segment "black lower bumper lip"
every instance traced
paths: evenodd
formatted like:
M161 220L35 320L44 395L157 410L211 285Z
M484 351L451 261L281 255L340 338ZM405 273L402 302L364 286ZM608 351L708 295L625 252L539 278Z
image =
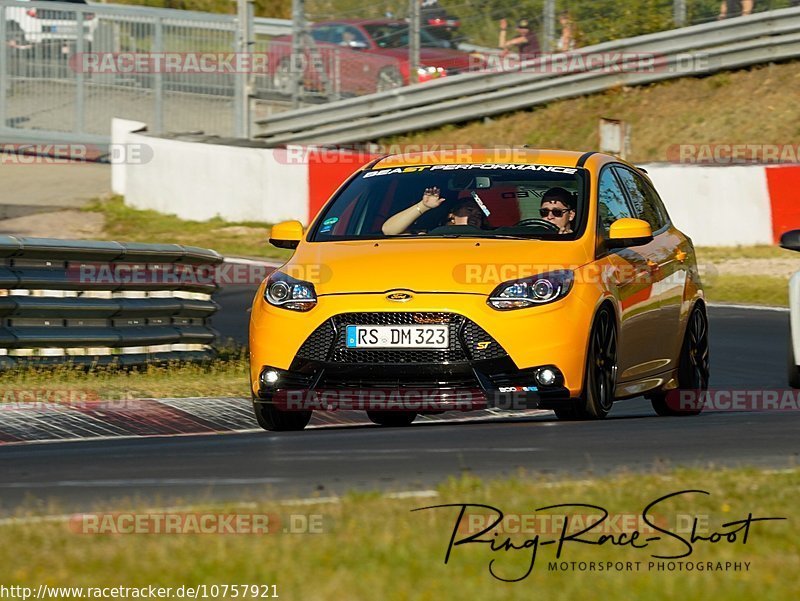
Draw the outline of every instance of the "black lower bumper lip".
M286 411L306 411L311 410L326 411L349 410L374 411L413 411L417 413L436 413L450 411L464 412L488 409L515 411L536 409L555 402L562 402L569 399L569 390L562 388L539 392L524 391L510 392L488 391L477 389L427 388L349 388L327 389L278 389L263 397L262 401L275 404L277 408Z

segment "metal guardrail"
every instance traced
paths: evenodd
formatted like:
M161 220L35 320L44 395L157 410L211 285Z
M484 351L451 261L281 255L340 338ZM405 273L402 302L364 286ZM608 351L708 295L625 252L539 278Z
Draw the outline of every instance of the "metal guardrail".
M217 336L209 321L219 307L210 297L217 288L213 271L224 260L216 251L178 245L80 241L18 237L2 235L0 239L0 369L28 362L49 364L69 362L80 365L134 365L172 360L193 361L211 359L215 353L211 346Z
M593 69L576 69L561 73L541 68L542 60L527 61L514 71L470 73L420 85L278 114L257 123L261 129L257 136L276 144L290 143L342 144L372 140L386 136L453 123L532 106L558 99L594 93L618 86L650 83L666 79L695 75L800 56L797 35L800 31L800 8L790 8L609 42L581 49L573 56L602 55L608 57L618 52L618 60L607 60L604 67ZM625 55L654 54L656 68L651 72L615 72L613 67L626 60ZM558 54L543 60L552 62Z

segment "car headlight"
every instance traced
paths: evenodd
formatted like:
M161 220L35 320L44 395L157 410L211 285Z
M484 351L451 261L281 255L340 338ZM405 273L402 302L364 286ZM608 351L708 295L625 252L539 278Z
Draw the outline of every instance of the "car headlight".
M417 70L419 76L423 76L427 75L433 77L443 76L445 73L445 69L442 67L428 66L426 67L419 67Z
M318 303L316 293L312 283L297 279L276 270L269 276L264 291L264 299L272 305L295 311L308 311Z
M534 276L502 283L493 291L488 300L488 304L497 310L512 310L550 303L565 297L570 291L574 281L574 272L570 270L562 270L541 274Z

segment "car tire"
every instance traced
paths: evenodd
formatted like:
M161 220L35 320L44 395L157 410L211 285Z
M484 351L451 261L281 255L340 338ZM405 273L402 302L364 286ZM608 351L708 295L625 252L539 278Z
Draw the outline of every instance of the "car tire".
M680 407L676 408L674 403L667 402L667 394L674 394L681 390L706 391L709 386L710 365L709 358L708 321L705 309L701 304L693 309L689 319L680 352L678 368L678 391L660 391L654 394L650 398L653 408L659 416L691 416L701 414L703 407L703 402L695 403L694 407L685 409Z
M574 406L570 406L568 407L564 407L553 409L556 416L560 421L574 421L582 419L579 416L579 415Z
M794 389L800 389L800 368L797 364L796 358L794 353L793 342L790 334L788 353L787 352L788 359L788 382L790 387Z
M591 420L604 419L610 411L614 403L618 362L617 349L617 333L615 317L611 309L603 306L595 317L590 334L584 377L583 391L580 398L572 407L559 409L556 413L559 419L576 420Z
M253 396L253 406L256 419L258 423L264 430L273 431L299 431L304 429L311 419L312 411L284 411L276 408L274 404L266 399L260 399Z
M367 411L367 416L374 424L385 427L403 427L408 426L417 418L417 413L412 411Z
M383 92L402 87L404 84L402 76L396 68L392 67L388 67L381 70L378 74L376 85L376 92Z

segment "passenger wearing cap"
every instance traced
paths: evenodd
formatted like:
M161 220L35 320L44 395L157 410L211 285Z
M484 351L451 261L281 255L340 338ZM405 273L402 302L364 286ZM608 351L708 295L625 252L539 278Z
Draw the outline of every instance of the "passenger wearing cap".
M531 28L531 25L528 19L520 19L517 24L516 36L507 41L507 21L505 18L500 20L500 30L498 46L502 50L506 52L510 51L515 52L522 58L532 58L540 55L541 53L538 37Z
M549 222L558 227L560 234L568 234L573 233L572 225L576 215L575 208L575 196L564 188L559 187L555 187L547 190L542 198L540 212L541 218Z

